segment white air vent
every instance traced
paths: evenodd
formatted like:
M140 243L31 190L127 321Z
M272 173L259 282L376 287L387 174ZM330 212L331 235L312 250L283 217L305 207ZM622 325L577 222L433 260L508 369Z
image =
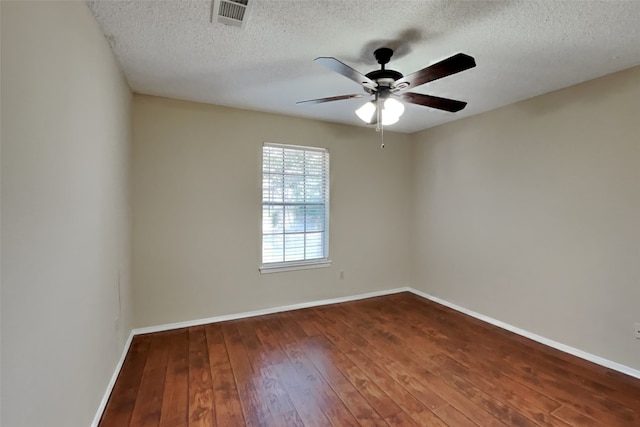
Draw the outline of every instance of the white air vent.
M249 0L214 0L214 9L216 11L217 21L227 25L230 25L239 27L243 27L248 16L249 8ZM219 4L215 9L215 3Z

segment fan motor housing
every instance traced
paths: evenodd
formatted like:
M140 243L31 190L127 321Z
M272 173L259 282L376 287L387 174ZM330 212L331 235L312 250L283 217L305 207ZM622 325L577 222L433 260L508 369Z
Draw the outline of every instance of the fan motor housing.
M379 70L375 70L365 75L370 79L376 81L380 79L388 79L397 80L403 77L403 74L397 71L388 69L383 69Z
M375 92L389 92L393 88L396 81L404 76L400 73L394 70L377 70L366 74L366 77L376 82L377 86L376 88L369 88L365 87L365 91L371 94Z

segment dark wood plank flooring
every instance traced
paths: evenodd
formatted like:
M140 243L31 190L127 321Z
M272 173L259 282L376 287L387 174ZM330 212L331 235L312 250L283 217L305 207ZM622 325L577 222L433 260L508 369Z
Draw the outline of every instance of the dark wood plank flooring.
M640 380L604 368L533 342L408 293L402 293L383 297L138 336L134 339L101 421L100 427L151 426L189 427L198 426L608 426L640 426Z

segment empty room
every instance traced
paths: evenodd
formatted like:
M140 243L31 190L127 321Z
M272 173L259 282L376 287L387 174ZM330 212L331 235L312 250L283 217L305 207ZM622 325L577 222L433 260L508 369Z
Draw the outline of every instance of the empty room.
M57 1L1 0L1 153L0 425L4 427L383 426L640 426L640 1L409 1L371 0Z

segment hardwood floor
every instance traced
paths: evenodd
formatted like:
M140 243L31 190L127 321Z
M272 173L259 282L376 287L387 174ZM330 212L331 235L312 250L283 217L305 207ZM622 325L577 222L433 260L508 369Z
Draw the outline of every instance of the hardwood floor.
M147 426L191 427L196 426L535 426L640 426L640 381L546 347L410 294L402 293L359 301L145 335L135 337L100 423L100 427Z

